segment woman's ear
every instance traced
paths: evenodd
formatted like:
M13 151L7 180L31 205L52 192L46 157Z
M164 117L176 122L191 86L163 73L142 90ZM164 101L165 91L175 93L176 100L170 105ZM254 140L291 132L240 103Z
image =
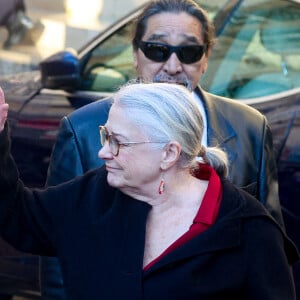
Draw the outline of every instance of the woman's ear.
M164 148L164 150L162 154L161 167L164 171L165 170L173 166L179 160L181 152L182 147L181 146L177 141L170 141Z

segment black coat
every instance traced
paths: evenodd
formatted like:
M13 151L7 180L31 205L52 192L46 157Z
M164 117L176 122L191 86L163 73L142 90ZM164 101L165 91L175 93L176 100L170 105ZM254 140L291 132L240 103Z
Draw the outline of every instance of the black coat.
M134 300L167 300L198 299L247 300L291 300L295 299L290 263L298 259L298 253L281 228L258 201L247 193L234 187L229 181L222 181L223 191L220 210L215 224L206 231L165 256L146 272L142 271L146 221L151 205L136 200L109 186L106 179L107 173L104 168L95 170L64 184L50 188L46 191L25 189L20 181L12 159L8 154L6 136L2 133L0 137L0 233L9 242L18 249L40 255L57 255L61 264L65 283L67 298L74 300L92 299L113 300L127 299Z

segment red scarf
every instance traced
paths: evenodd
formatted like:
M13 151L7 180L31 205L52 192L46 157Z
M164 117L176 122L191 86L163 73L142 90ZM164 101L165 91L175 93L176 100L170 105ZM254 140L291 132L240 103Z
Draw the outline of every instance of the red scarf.
M218 214L221 202L222 191L222 187L221 182L219 177L213 168L205 164L199 164L200 168L194 174L198 179L207 180L209 181L208 186L203 198L202 202L196 215L188 231L185 233L172 244L161 254L155 259L146 266L144 267L144 271L149 269L158 261L163 257L177 248L203 232L207 229L214 224Z

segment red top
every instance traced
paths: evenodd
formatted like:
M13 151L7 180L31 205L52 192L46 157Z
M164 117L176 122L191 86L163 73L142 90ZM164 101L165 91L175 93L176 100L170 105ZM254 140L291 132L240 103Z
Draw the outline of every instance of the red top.
M213 224L214 224L220 208L222 192L222 188L220 179L213 168L209 166L204 164L200 164L200 169L195 172L195 177L200 179L209 181L208 186L199 209L188 231L185 233L172 244L161 254L155 259L146 266L144 267L144 271L146 271L152 267L155 263L163 257L177 248L187 242L207 229Z

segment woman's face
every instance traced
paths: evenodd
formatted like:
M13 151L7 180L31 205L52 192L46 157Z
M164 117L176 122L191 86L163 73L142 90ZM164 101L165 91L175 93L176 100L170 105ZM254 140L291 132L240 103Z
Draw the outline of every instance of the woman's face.
M161 147L153 147L154 144L145 143L143 144L120 145L118 156L113 155L107 141L98 153L99 157L105 161L106 169L108 173L107 178L109 185L119 189L126 193L132 193L147 194L153 190L157 190L161 177L161 173L160 164L163 151ZM134 142L145 142L149 140L134 123L130 122L130 117L126 116L122 108L114 104L110 110L108 120L105 126L107 128L109 135L112 135L119 143Z

